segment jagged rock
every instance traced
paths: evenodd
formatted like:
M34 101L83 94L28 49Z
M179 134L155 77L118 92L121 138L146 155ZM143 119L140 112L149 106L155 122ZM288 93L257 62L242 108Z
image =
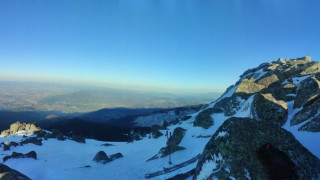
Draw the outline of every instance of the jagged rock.
M30 158L37 159L37 155L35 151L29 151L31 152L24 154L23 153L11 152L13 153L9 156L7 156L3 157L3 162L7 161L8 159L23 158Z
M101 144L101 146L107 146L105 147L109 146L113 146L113 144L107 143L103 143L105 144Z
M85 143L85 138L82 137L82 136L74 134L73 133L71 139L77 142L81 143Z
M191 118L193 116L188 115L183 117L182 116L181 121L185 121Z
M305 104L306 103L314 97L320 93L320 83L316 78L312 77L310 77L301 82L297 89L297 94L295 98L294 107L294 108L298 108Z
M230 97L225 98L221 100L215 104L214 108L219 109L222 109L225 115L227 116L231 116L235 114L241 107L241 106L245 101L248 97L247 96L243 96L244 94L237 94ZM218 112L217 111L213 111L216 112ZM243 99L244 98L246 99ZM219 111L220 112L221 110Z
M30 137L20 142L20 145L22 145L30 143L41 146L42 144L42 139L39 139L35 137Z
M265 87L261 85L254 82L256 80L252 78L253 79L246 79L242 80L242 81L238 86L235 92L238 93L252 94L260 91L265 88Z
M312 63L299 74L303 76L305 75L312 74L320 73L320 64L315 62Z
M52 129L51 134L47 134L46 137L49 138L56 138L61 134L62 134L61 130L57 129Z
M42 130L39 131L34 132L35 135L36 133L37 138L42 138L46 137L46 133L47 135L46 131Z
M279 58L278 61L279 62L282 64L286 64L286 62L283 58Z
M104 164L111 161L110 159L104 151L99 151L95 156L93 159L93 161L100 163L103 163Z
M256 83L259 84L267 88L270 85L280 80L278 78L275 74L272 74L272 75L265 77L261 79Z
M303 125L303 126L298 129L300 131L318 132L320 132L320 115L318 115L318 116L307 123Z
M4 144L3 149L3 151L6 151L10 150L10 145L6 144Z
M214 123L214 121L212 117L211 118L211 114L218 112L221 112L221 109L215 108L209 108L207 109L206 109L202 111L197 115L193 124L194 126L198 126L203 128L206 129L210 128Z
M158 125L152 125L151 128L151 134L154 139L156 139L161 136L164 134L159 131L160 130L164 128Z
M67 139L66 138L61 132L57 137L57 140L63 141Z
M170 145L178 145L182 140L185 134L186 131L187 130L180 127L176 127L178 128L175 128L172 136L168 139L167 144Z
M15 147L19 145L19 144L13 141L11 141L9 145L10 146L14 146Z
M6 136L12 135L18 132L19 131L23 130L27 131L31 133L33 133L37 131L38 131L42 130L34 125L36 124L29 123L31 124L21 123L19 121L10 125L10 129L9 130L5 130L1 132L1 135Z
M268 179L268 171L259 161L256 153L260 146L269 142L273 144L288 155L291 160L295 163L298 176L304 179L316 179L320 173L320 160L312 154L297 141L293 135L280 127L267 123L248 118L230 118L218 129L206 146L198 163L195 172L194 179L227 179L231 176L237 179L247 179L246 175L250 175L250 179ZM222 132L225 132L229 135L220 137ZM205 167L207 172L201 172ZM214 162L216 166L212 166ZM211 167L211 169L206 168Z
M287 108L287 103L281 100L277 100L270 94L256 94L256 95L253 101L251 109L253 117L258 120L264 121L268 123L276 125L280 127L280 126L284 125L285 122L287 118L288 113Z
M116 159L122 158L124 156L120 153L115 153L117 154L110 155L110 157L111 161L112 161Z
M240 77L241 78L242 78L246 76L251 73L253 73L259 70L259 69L266 70L267 70L267 69L270 65L270 63L264 63L260 65L256 68L249 69L243 73Z
M1 135L4 136L5 136L5 137L10 135L10 130L5 130L1 132Z
M0 179L3 180L32 180L23 174L15 170L10 168L7 166L3 164L0 164Z

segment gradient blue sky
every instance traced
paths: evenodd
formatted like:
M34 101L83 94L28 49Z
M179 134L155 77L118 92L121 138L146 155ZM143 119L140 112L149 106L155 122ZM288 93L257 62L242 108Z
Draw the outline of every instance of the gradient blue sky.
M45 81L81 83L112 86L116 87L185 92L189 91L206 92L221 91L235 82L243 71L256 66L263 62L275 60L280 57L289 58L311 55L314 60L320 60L320 0L159 0L109 0L105 1L63 0L51 0L47 1L37 0L0 0L0 80Z

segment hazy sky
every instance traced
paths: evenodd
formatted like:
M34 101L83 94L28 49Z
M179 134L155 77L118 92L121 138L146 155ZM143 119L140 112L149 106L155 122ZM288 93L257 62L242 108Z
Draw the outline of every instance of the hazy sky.
M98 0L94 1L74 0L53 0L49 1L39 0L0 0L0 80L54 81L84 83L132 88L157 89L187 91L197 91L210 92L224 89L235 82L243 71L256 66L263 62L275 60L280 57L289 58L311 55L314 60L320 60L320 0L117 0Z

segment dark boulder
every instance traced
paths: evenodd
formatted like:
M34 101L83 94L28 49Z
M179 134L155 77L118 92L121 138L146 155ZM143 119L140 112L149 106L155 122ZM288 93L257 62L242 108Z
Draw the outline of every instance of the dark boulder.
M151 134L154 139L156 139L161 136L164 134L159 131L160 130L164 128L158 125L152 125L151 128Z
M250 94L256 93L260 91L265 88L265 86L255 83L255 79L251 78L253 79L245 79L241 81L237 88L235 92L237 93L241 93Z
M10 146L14 146L15 147L19 145L19 144L13 141L11 141L9 145Z
M11 150L10 149L10 145L9 145L5 143L3 147L3 151Z
M298 108L302 106L306 103L314 98L319 94L320 94L320 83L316 78L312 77L308 78L301 82L302 83L298 86L297 93L294 103L294 108Z
M3 164L0 164L0 179L3 180L32 180L23 174L15 170L10 168L7 166Z
M249 97L245 96L242 96L245 94L241 94L237 93L236 94L230 97L225 98L217 102L214 106L215 109L222 109L222 110L226 116L231 116L235 114L236 114L237 111L240 110L241 106L243 105L242 103ZM213 111L213 113L217 112L218 111ZM207 114L209 115L213 114L211 113L212 114ZM205 113L204 115L206 115Z
M22 153L12 152L13 153L9 156L7 156L3 157L3 162L7 161L8 159L21 158L30 158L37 159L37 155L35 151L31 151L25 154Z
M211 118L211 114L215 113L216 112L218 108L209 108L207 109L206 109L200 112L199 113L196 117L193 124L194 126L198 126L203 128L206 129L210 128L214 123L214 121L212 117Z
M320 172L320 160L311 153L295 139L293 135L282 128L262 121L258 121L248 118L230 118L224 122L222 126L218 129L214 135L205 147L201 157L198 162L195 173L194 179L227 179L231 176L237 179L247 179L247 174L249 174L251 179L267 179L269 175L268 169L261 164L256 153L261 146L269 142L288 155L288 156L296 166L296 172L299 177L303 177L305 179L317 179ZM203 168L208 168L211 163L216 164L210 168L202 172ZM225 134L226 132L228 136L221 136L221 134Z
M116 159L122 158L124 156L120 153L118 153L110 155L111 162L112 161Z
M42 145L42 139L39 139L35 137L30 137L26 139L21 141L20 144L21 145L27 144L30 143L40 146Z
M265 77L261 79L256 83L260 85L261 85L267 88L272 84L280 80L278 78L275 74L272 74L272 75Z
M79 135L73 134L72 135L71 139L79 143L85 143L85 138Z
M253 117L258 120L267 122L268 123L276 125L280 127L286 122L287 117L288 113L287 108L287 103L281 100L277 100L270 94L259 94L261 93L257 94L256 95L253 101L251 109Z
M63 141L67 139L66 138L61 132L59 135L58 133L57 140Z
M96 162L104 164L111 161L111 160L104 151L99 151L95 156L93 159L94 162Z

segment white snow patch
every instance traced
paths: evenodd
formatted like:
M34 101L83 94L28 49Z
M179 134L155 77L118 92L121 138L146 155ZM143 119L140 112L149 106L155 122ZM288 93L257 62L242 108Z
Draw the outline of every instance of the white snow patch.
M248 170L246 169L244 169L245 175L245 177L249 180L251 180L250 174Z
M245 102L243 102L244 100L242 102L240 110L239 109L235 115L232 116L235 117L250 117L248 118L252 117L251 112L251 105L254 99L255 95L250 96Z
M223 160L223 159L221 154L219 153L217 157L215 154L214 154L211 160L207 160L204 164L203 162L202 168L198 176L197 175L197 179L207 179L210 175L211 174L219 171L220 170L222 165L219 167L218 168L218 163L216 163Z
M285 96L294 97L297 95L295 94L288 94Z
M289 84L290 83L287 79L280 84L284 85Z
M293 118L295 114L302 110L302 108L293 109L293 107L294 101L290 101L289 103L288 101L288 116L287 121L283 127L281 127L292 133L297 140L313 154L319 158L320 158L320 148L319 144L320 140L320 132L314 132L300 131L298 130L299 128L310 120L304 122L294 126L291 126L290 123L291 119Z
M299 85L302 81L312 76L310 75L305 75L307 76L295 77L292 78L293 84Z
M252 77L256 80L258 80L266 74L267 74L267 71L265 71L262 69L259 70L254 73L255 75Z
M219 132L215 139L215 140L219 138L219 137L223 137L229 135L227 132L223 131L221 132Z

